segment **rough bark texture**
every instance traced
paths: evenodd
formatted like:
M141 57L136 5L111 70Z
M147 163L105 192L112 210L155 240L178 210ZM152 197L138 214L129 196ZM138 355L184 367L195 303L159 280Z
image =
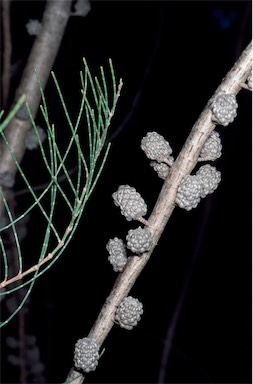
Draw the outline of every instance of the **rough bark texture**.
M152 249L140 257L136 256L131 257L122 273L118 277L99 314L97 319L89 333L88 337L95 339L98 345L101 346L114 324L114 316L116 308L125 296L127 296L139 275L148 261L174 209L177 190L182 179L185 175L190 174L197 163L200 151L207 138L214 129L216 125L211 120L211 111L207 102L207 104L194 125L178 157L171 168L170 174L165 181L162 188L157 201L148 221L150 226L149 229L152 235L153 245ZM236 95L242 87L241 86L246 80L252 69L252 42L245 49L237 61L218 87L215 93L230 93ZM84 376L72 368L69 373L66 381L75 384L81 384L84 380Z
M59 1L57 0L49 0L45 9L42 21L42 30L36 39L33 46L18 89L16 91L15 98L16 102L20 96L24 94L34 117L37 112L41 97L39 88L35 73L35 69L40 77L42 88L45 88L51 70L61 43L62 39L70 14L72 0ZM26 110L25 105L22 106L19 112L6 129L5 131L9 144L19 163L23 158L25 151L24 139L27 131L31 125ZM14 178L17 170L16 166L7 148L3 142L0 142L0 175L11 174ZM0 215L3 214L3 203L0 199ZM2 187L8 187L3 181Z

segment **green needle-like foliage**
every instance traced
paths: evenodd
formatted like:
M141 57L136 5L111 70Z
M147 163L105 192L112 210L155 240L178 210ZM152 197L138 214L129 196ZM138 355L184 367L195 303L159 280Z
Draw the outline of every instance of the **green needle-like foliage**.
M3 120L5 121L0 122L0 134L2 133L4 129L5 129L16 114L21 107L25 100L25 96L23 94L19 99L15 106L14 107L9 113L5 119ZM4 113L4 111L1 111L0 114L0 119L1 119Z
M84 71L80 73L81 83L81 98L80 107L75 121L71 118L59 84L53 71L52 76L70 134L65 148L63 150L57 141L58 133L56 128L50 119L45 95L40 82L39 74L36 74L42 102L40 108L47 130L47 142L42 142L34 119L27 103L26 106L33 128L38 140L39 148L44 165L49 177L49 181L42 191L38 192L33 188L26 175L25 171L18 162L9 144L5 134L5 129L24 101L24 96L20 99L15 107L0 125L0 136L10 152L19 174L32 198L30 205L17 217L13 214L12 208L5 196L4 190L0 187L0 198L4 202L6 222L0 231L1 280L0 287L0 299L5 295L15 294L17 290L26 287L24 296L21 302L8 318L0 322L1 326L7 324L23 306L32 289L37 278L50 268L62 254L71 240L80 221L85 206L97 182L105 163L110 146L106 144L107 132L119 98L122 82L117 85L111 60L109 60L110 83L108 87L104 69L100 67L100 79L92 76L85 60L84 61ZM19 222L32 212L35 208L39 209L44 219L45 224L41 247L38 254L33 255L33 260L29 266L24 263L25 257L22 252L18 228ZM9 255L9 250L4 240L10 236L10 232L14 243L17 257L15 261L16 274L10 273L10 267L13 263ZM66 220L63 231L56 228L56 220L59 203L64 203L65 213L61 207L62 218ZM75 171L68 169L69 158L73 159L73 153L75 157ZM83 126L86 132L86 142L83 131ZM83 140L87 143L86 149Z

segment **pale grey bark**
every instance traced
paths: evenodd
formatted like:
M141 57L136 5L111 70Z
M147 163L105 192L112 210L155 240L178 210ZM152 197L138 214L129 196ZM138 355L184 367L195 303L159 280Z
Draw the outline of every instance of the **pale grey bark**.
M88 337L95 339L100 348L114 324L114 317L116 308L125 296L127 296L132 287L148 261L175 207L175 201L177 190L182 179L185 175L190 174L196 165L198 160L199 154L204 143L216 126L211 119L211 111L207 102L207 104L194 125L179 155L171 168L170 173L164 183L154 208L148 220L149 226L149 230L152 234L153 246L151 250L140 257L136 256L131 257L122 273L118 277L98 316L98 317L88 335ZM230 93L236 95L241 89L252 69L252 42L244 50L239 58L218 87L215 93ZM74 384L81 384L84 380L84 376L72 367L66 380Z
M45 9L42 20L42 31L37 37L34 43L18 88L16 91L15 98L16 102L20 96L24 94L34 117L36 115L40 102L41 96L35 72L36 70L40 78L42 88L45 88L49 76L60 46L70 14L72 0L66 0L62 1L54 0L48 0ZM24 105L16 116L11 122L5 131L9 144L19 163L22 159L26 150L24 142L25 136L31 125ZM17 168L7 148L3 142L0 142L0 175L8 174L14 177L17 171ZM0 215L3 215L3 203L0 199ZM7 187L3 182L3 187Z

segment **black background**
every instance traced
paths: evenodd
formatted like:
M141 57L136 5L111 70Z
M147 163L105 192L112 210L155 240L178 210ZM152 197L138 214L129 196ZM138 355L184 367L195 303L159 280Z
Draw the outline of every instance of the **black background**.
M79 227L70 245L55 265L38 280L32 293L26 320L26 332L36 336L46 383L59 383L64 381L72 363L74 342L88 334L116 278L107 259L106 242L115 236L124 238L128 229L135 227L135 223L127 223L110 197L120 184L129 184L139 191L147 203L150 214L163 183L151 168L140 147L141 138L149 131L158 131L172 145L174 158L178 155L194 123L216 88L251 39L251 2L247 1L103 1L92 1L88 17L71 17L54 68L72 115L78 109L79 91L79 72L82 67L82 57L86 58L93 74L97 74L100 64L107 68L108 58L112 58L117 78L121 77L124 84L121 97L109 133L112 145L108 159L99 181L86 207ZM222 173L222 180L217 190L200 203L197 208L189 212L176 208L149 262L130 293L144 303L144 314L138 326L130 332L115 326L104 343L105 352L96 371L88 375L86 382L127 383L157 383L165 337L179 299L182 286L191 272L190 282L175 332L173 346L167 365L166 383L251 383L251 377L251 188L251 94L243 89L238 95L238 115L234 122L225 128L218 126L223 146L222 157L214 164ZM25 25L30 18L41 18L45 2L25 1L13 1L11 11L13 52L12 61L19 62L19 69L12 80L11 98L17 85L34 39L26 33ZM2 329L2 383L19 383L19 370L6 361L11 352L5 342L6 336L17 334L18 321L17 317ZM30 216L27 238L23 241L24 255L32 255L38 244L43 223L40 216ZM59 128L59 140L65 144L65 120L57 103L51 79L45 91L54 121ZM26 154L22 163L34 185L45 182L45 176L39 166L39 154L33 151ZM27 195L16 195L19 208L26 203ZM60 211L58 226L64 219L64 210ZM17 179L16 192L22 188Z

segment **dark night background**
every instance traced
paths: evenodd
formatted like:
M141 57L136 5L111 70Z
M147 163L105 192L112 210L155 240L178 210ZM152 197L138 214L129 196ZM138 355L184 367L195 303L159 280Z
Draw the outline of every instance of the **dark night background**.
M44 383L59 383L64 381L72 363L74 343L87 335L115 281L116 276L107 260L106 242L115 236L124 238L128 229L134 228L136 223L126 221L114 205L111 196L120 184L128 184L135 187L145 199L150 214L163 182L156 176L140 147L141 138L149 131L156 130L172 145L174 158L178 155L194 123L214 91L251 39L251 1L245 1L92 1L88 17L71 17L54 68L70 109L74 116L79 98L79 73L85 56L92 72L96 73L100 65L107 66L108 58L112 58L117 77L122 77L124 84L121 97L110 130L112 146L104 171L86 207L80 226L67 250L53 267L38 280L32 293L26 320L26 333L36 335L40 362L44 364ZM222 173L222 180L217 190L200 203L197 208L189 212L176 208L149 262L130 293L144 303L144 314L138 326L131 332L115 326L104 343L105 351L96 370L88 375L86 383L157 383L164 340L184 283L191 272L190 281L175 332L173 346L167 365L166 383L251 383L252 362L251 345L252 310L251 267L251 142L251 93L243 89L238 96L238 115L234 122L225 128L218 126L223 146L222 156L215 164ZM34 39L26 33L25 25L30 18L41 18L44 7L43 1L13 1L11 11L13 49L12 62L20 63L12 81L12 98ZM2 353L1 376L2 383L19 383L19 369L8 362L8 356L14 353L5 341L8 335L17 336L18 321L18 316L2 330ZM36 186L46 180L38 165L38 153L33 151L26 154L22 163ZM30 255L36 248L36 239L42 225L39 218L32 214L28 226L28 235L23 242L24 254ZM52 81L49 81L46 91L54 120L59 129L59 137L64 144L64 118L55 102ZM20 195L16 202L22 207L26 200L26 195ZM21 188L17 179L16 192Z

